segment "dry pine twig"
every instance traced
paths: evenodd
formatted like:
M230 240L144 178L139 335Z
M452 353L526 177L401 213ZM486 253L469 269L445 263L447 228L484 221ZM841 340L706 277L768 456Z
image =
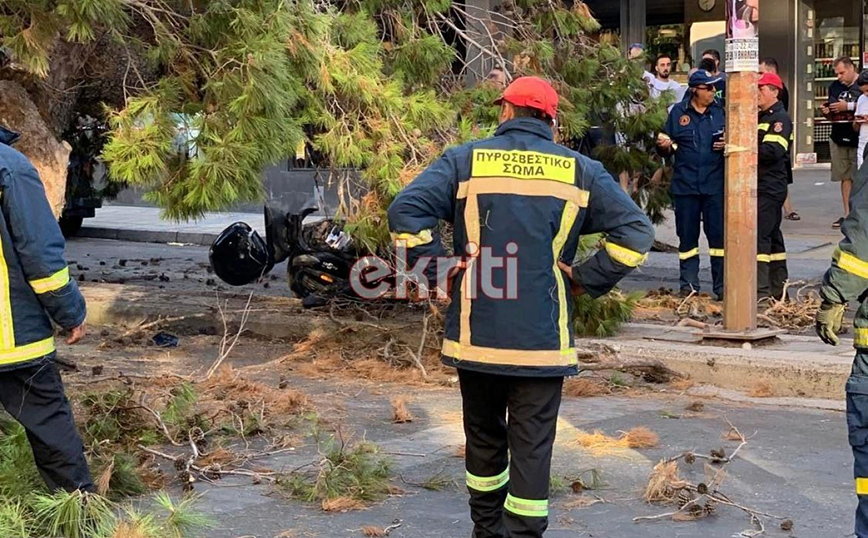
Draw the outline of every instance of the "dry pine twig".
M727 439L740 441L739 445L728 458L722 449L711 451L711 456L687 452L660 462L653 468L644 496L647 503L669 503L678 501L680 505L677 510L650 516L640 516L633 519L634 522L668 519L679 521L688 521L700 519L713 515L718 505L728 506L739 509L749 515L751 524L759 528L741 532L744 537L759 536L765 532L764 517L781 521L782 528L792 529L792 521L783 517L754 509L735 502L719 490L722 483L726 476L725 468L734 460L743 447L747 445L747 438L727 419L730 429L726 435ZM706 483L694 484L681 478L678 472L678 460L682 459L691 464L698 458L708 459L721 467L712 467L706 464Z

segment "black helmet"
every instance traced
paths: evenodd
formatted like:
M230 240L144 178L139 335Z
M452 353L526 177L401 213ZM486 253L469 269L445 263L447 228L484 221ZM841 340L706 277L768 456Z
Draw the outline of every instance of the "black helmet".
M862 71L858 77L857 81L857 85L859 86L863 86L868 85L868 69Z
M273 267L273 262L265 242L257 232L244 222L237 222L225 229L214 241L209 252L209 260L216 275L227 284L238 286L249 284L269 272Z

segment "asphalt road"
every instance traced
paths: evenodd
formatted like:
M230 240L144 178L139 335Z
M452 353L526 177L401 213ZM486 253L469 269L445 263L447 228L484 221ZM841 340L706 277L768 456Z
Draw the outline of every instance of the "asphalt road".
M651 469L658 460L692 450L702 454L721 447L731 454L739 443L721 439L732 422L750 439L729 468L720 489L736 503L762 512L792 519L795 525L793 533L780 530L780 520L765 519L768 537L837 538L851 535L855 500L847 435L842 413L757 406L735 406L707 400L701 413L686 412L687 398L661 396L636 398L610 397L564 400L552 475L567 484L580 473L593 468L601 472L606 486L591 493L605 502L582 508L570 508L577 495L561 490L552 497L548 538L591 537L602 538L732 538L751 528L749 516L737 509L721 506L714 517L692 522L654 521L635 523L632 518L672 512L673 506L650 506L640 499ZM463 440L460 422L460 402L456 391L414 391L409 408L418 419L410 424L395 425L389 422L388 392L395 387L379 387L370 392L345 387L334 399L342 410L345 432L372 441L391 454L397 485L404 491L360 512L324 513L315 506L277 498L267 486L250 487L248 480L225 480L218 486L200 485L202 508L212 514L218 526L208 535L213 538L269 538L278 536L315 537L358 537L363 526L372 525L384 528L399 520L402 526L389 534L394 538L454 538L471 536L471 525L463 481L463 460L453 455ZM646 426L661 435L659 448L621 452L596 457L575 444L576 431L600 430L611 436L637 426ZM288 470L318 459L309 445L292 456L262 464ZM697 465L681 465L681 476L695 483L708 481L708 472L699 459ZM441 491L430 491L417 486L435 477L450 481Z

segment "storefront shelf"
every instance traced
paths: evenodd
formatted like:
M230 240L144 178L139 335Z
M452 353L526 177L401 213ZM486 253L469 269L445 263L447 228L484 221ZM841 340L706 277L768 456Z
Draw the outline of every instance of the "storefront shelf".
M814 61L817 62L830 62L835 60L838 58L815 58ZM859 61L860 59L859 57L855 56L851 57L851 59L855 61Z

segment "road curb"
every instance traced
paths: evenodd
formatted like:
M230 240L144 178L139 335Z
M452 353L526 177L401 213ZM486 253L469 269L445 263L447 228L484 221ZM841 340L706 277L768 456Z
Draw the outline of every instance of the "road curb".
M85 226L78 233L78 237L105 239L134 242L153 243L177 243L210 246L216 238L218 234L170 231L136 230Z
M843 340L837 348L825 346L814 337L784 335L775 342L766 346L753 346L747 349L739 347L722 347L702 344L690 340L695 330L647 324L627 324L618 338L579 340L578 347L588 341L613 347L625 358L656 359L677 371L687 374L695 383L711 385L724 389L750 392L757 391L768 397L791 398L841 399L844 393L844 387L851 370L853 357L852 340Z

